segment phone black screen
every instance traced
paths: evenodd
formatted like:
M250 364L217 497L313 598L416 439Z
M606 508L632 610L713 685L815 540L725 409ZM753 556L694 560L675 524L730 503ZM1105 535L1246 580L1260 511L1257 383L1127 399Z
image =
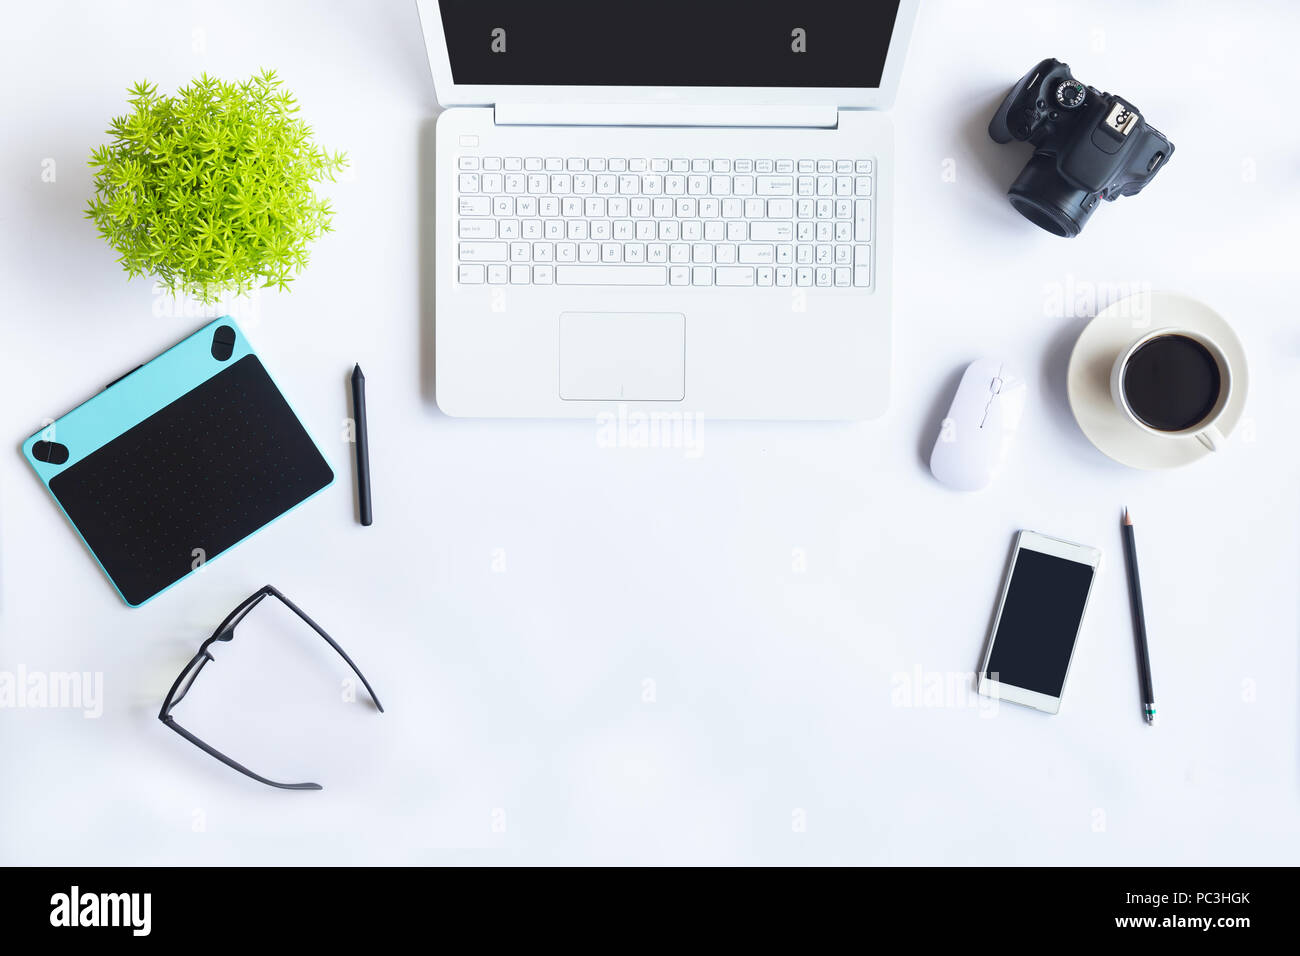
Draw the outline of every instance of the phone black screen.
M1054 697L1060 696L1095 570L1091 566L1052 555L1021 548L1017 553L985 673L988 678Z

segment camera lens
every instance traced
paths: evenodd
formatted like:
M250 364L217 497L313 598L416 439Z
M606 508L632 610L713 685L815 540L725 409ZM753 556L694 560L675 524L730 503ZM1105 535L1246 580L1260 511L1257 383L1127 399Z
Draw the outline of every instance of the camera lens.
M1060 176L1053 157L1035 153L1008 190L1009 201L1016 210L1036 225L1058 236L1073 237L1079 233L1097 205L1096 197L1087 191L1073 187Z

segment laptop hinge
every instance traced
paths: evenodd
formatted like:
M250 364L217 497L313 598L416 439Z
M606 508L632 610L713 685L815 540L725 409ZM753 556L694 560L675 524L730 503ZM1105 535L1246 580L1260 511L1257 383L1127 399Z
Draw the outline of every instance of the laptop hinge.
M838 123L838 110L835 106L736 105L724 106L689 104L604 104L507 103L495 105L495 121L497 125L687 127L722 127L835 128Z

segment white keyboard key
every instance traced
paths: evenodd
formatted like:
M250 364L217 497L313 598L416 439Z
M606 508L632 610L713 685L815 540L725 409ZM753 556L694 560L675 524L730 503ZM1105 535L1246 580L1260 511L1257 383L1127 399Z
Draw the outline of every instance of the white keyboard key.
M610 239L612 232L612 225L609 219L601 219L590 222L590 237L595 240L602 241Z
M870 265L858 265L854 267L854 286L869 286L871 283Z
M542 169L542 160L537 157L527 157L524 161L524 170L531 172L534 171L538 171Z
M566 169L570 172L583 172L586 167L586 162L584 158L569 158L566 162Z
M730 194L731 177L723 175L710 176L709 187L712 195L720 197Z
M774 250L772 245L766 244L754 244L744 244L739 247L739 259L740 263L763 264L770 264L774 262Z
M641 182L641 177L631 173L625 173L617 177L618 181L618 193L624 196L635 195L639 193Z
M476 196L474 197L461 197L458 202L459 213L463 216L486 216L491 214L492 200L485 196Z
M601 244L601 261L604 263L617 263L621 261L622 257L622 244L618 242L605 242Z
M624 158L608 158L607 169L612 173L620 173L627 171L627 160Z
M461 173L458 179L459 191L462 193L476 193L480 191L480 175L476 173Z
M548 172L557 172L563 170L563 162L561 158L555 157L549 157L545 159L544 168Z
M668 262L668 246L664 243L652 243L647 246L647 252L646 261L650 263L655 263L662 264Z
M530 196L521 196L515 203L515 213L521 218L537 217L538 213L538 202L536 197ZM511 201L511 197L501 197L508 202Z
M782 287L788 287L792 285L793 279L793 270L789 267L779 267L775 270L776 274L776 285Z
M776 259L777 263L787 265L792 263L794 259L793 246L789 244L781 244L776 247L777 254Z
M836 265L848 265L852 263L853 253L853 248L849 245L836 245L835 250L834 257Z
M688 172L690 168L690 164L688 160L681 158L676 158L671 160L671 170L675 173L683 173Z
M521 158L517 157L508 157L503 160L503 169L507 171L512 171L516 172L522 170L523 166Z
M650 266L562 265L555 268L555 283L559 285L602 285L653 286L667 284L667 269L662 266Z
M669 270L670 284L676 286L689 284L690 278L690 270L688 266L674 265Z
M496 196L491 201L491 210L493 215L500 218L507 217L515 216L515 199L511 196Z
M692 268L692 284L698 286L711 286L713 283L713 269L709 266L697 266Z
M816 180L811 176L799 176L797 182L797 194L801 197L810 197L816 194Z
M644 244L636 242L631 242L624 245L624 253L623 257L624 261L630 264L639 264L645 262L645 248Z
M500 171L502 168L502 161L500 157L485 157L482 162L483 162L483 170Z
M648 169L648 161L642 158L628 159L628 171L632 173L645 173Z
M487 270L488 282L496 285L507 284L509 280L509 266L502 264L489 265Z
M802 266L796 269L796 284L801 287L812 286L813 276L811 267Z
M696 263L708 264L713 262L713 256L714 248L711 243L697 243L692 246L692 261Z
M664 177L664 192L666 195L677 196L684 195L686 190L686 177L679 174L669 174Z
M840 173L848 173L853 171L853 162L850 160L846 160L842 159L837 161L836 166L836 171Z
M607 163L606 159L602 157L590 158L587 161L587 170L592 173L605 172L607 168Z
M754 195L755 189L755 180L753 176L745 175L733 177L732 186L732 194L739 196L749 196Z
M749 174L754 172L754 163L752 159L736 159L733 164L734 172L741 174Z
M577 245L572 242L562 242L555 245L555 261L562 263L571 263L577 261Z
M540 284L549 285L554 283L554 267L550 265L537 265L533 267L533 280L535 284Z
M529 260L531 251L531 243L522 241L509 242L510 257L510 261L515 262L526 262Z
M662 158L655 158L650 161L651 172L662 173L669 171L669 160Z
M856 163L856 172L860 174L870 174L872 171L872 164L871 160L858 160Z
M784 243L790 243L794 238L794 225L789 222L754 222L750 228L750 239L756 241L772 241ZM791 246L785 245L780 248L789 250Z
M551 196L541 198L538 204L538 210L540 215L545 218L557 217L561 215L561 204L559 199Z
M496 239L497 222L492 219L461 219L459 223L459 237L463 239Z
M857 176L854 181L854 195L861 197L872 195L871 184L871 178L866 176Z
M740 220L730 220L725 223L726 229L726 238L728 242L742 242L749 238L747 234L748 230L747 223Z
M816 166L814 161L805 159L798 160L798 172L803 173L810 173L815 172Z
M463 284L476 284L483 283L485 279L485 269L484 265L460 264L458 274L459 282Z
M721 242L725 237L725 224L720 220L709 220L704 223L704 239L709 242Z
M528 265L518 264L510 266L510 284L529 284L531 275L531 269Z
M506 260L507 252L507 244L503 242L460 242L459 247L459 259L466 262L497 262Z
M684 243L672 243L669 248L669 259L671 263L690 263L690 246Z
M595 177L590 174L580 174L574 176L572 181L573 191L576 194L585 196L593 193L595 189Z
M774 164L772 160L768 159L759 159L755 161L755 172L762 174L769 174L773 172L774 168Z
M794 189L794 182L791 176L757 176L755 194L761 196L786 196L793 195Z
M817 163L817 173L830 173L834 172L835 166L834 162L830 160L819 160Z
M483 173L481 180L481 188L484 193L498 193L502 191L502 173Z
M729 265L737 262L737 248L734 244L725 243L715 246L714 260L716 264L724 264Z
M775 171L778 173L790 173L794 172L794 164L792 160L786 159L776 161Z
M532 250L532 258L535 263L545 263L552 262L554 258L554 245L550 242L534 242Z
M871 247L868 245L858 245L854 247L854 265L870 265Z
M480 162L478 157L470 156L461 156L458 163L460 171L473 171L480 169Z
M504 188L506 193L517 194L525 192L527 180L526 175L522 173L507 173L504 177Z
M652 196L661 195L663 192L663 177L658 174L649 174L641 177L641 192L645 195Z
M854 234L854 240L858 242L865 242L871 240L871 200L862 199L855 202Z
M834 283L836 287L846 287L851 285L851 272L850 267L842 266L834 268Z
M719 286L751 286L755 284L755 276L753 268L737 266L720 266L714 269L715 284Z
M547 192L550 181L550 177L543 174L536 173L534 174L528 174L526 181L528 194L539 195Z
M792 199L770 199L767 203L767 217L775 219L788 218L792 218L794 214L794 204Z
M536 240L542 238L543 228L541 221L537 219L524 219L521 224L522 238L529 240Z
M757 276L757 285L764 287L769 287L773 285L773 269L770 267L760 267L756 270Z
M560 195L566 194L572 191L572 177L569 173L551 175L549 183L549 192L553 194Z
M594 263L599 261L599 244L595 242L581 242L578 248L579 253L578 258L579 262L586 263Z
M691 162L691 171L695 173L706 173L710 171L711 164L709 160L705 159L693 159Z
M744 201L736 198L726 198L721 203L720 210L723 218L728 219L734 219L742 217L744 213Z
M829 287L833 284L832 269L828 267L820 267L816 269L816 285L819 287Z

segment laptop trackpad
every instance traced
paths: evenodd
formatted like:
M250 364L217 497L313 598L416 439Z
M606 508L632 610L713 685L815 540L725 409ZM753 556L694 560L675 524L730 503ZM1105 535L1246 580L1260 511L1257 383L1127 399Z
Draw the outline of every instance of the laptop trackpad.
M684 397L685 316L680 313L565 312L560 316L559 395L563 400L656 400L681 401Z

